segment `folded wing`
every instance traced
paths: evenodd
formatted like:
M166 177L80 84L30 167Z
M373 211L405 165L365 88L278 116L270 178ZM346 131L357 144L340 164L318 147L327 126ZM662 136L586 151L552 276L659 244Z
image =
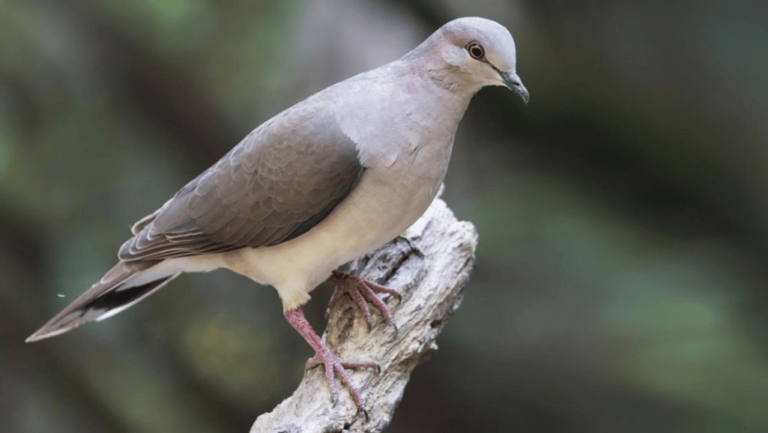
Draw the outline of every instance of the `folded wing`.
M364 170L359 160L356 144L340 130L330 111L297 106L257 128L217 163L185 186L157 212L139 221L135 227L137 234L120 248L119 257L123 261L154 260L228 251L245 247L255 247L276 245L301 235L323 220L350 192L358 182Z

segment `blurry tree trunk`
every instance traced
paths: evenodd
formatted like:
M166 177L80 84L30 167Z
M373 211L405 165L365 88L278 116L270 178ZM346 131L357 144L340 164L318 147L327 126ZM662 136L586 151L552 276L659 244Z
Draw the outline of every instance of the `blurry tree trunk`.
M370 370L350 371L352 380L361 392L367 414L358 413L348 392L341 386L338 404L333 408L323 366L308 370L297 390L271 412L259 416L250 433L375 432L381 431L390 423L414 367L427 360L437 348L435 340L446 324L448 316L458 309L462 299L462 290L469 277L474 261L477 233L472 223L458 221L442 200L437 198L425 214L399 238L352 264L352 271L362 277L398 290L402 296L402 301L387 295L384 299L390 308L398 328L397 333L377 316L373 329L369 332L365 321L357 308L336 308L332 313L323 338L342 358L350 360L374 360L382 367L379 375Z

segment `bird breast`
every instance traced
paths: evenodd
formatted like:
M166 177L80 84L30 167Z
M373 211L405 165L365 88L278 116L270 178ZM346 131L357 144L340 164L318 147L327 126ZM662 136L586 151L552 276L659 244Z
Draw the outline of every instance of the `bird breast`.
M308 293L328 277L331 270L379 247L402 233L423 214L436 195L446 173L456 130L471 96L450 93L426 80L407 87L397 86L395 81L378 79L375 70L333 86L322 93L325 107L333 112L342 131L356 143L364 172L359 182L346 198L321 222L301 236L274 246L244 249L221 255L221 265L256 281L274 286L282 298L285 310L297 308L309 299Z

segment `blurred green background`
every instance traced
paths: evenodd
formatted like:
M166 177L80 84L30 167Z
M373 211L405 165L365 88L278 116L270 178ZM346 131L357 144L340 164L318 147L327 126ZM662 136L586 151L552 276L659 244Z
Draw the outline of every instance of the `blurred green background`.
M418 368L389 430L395 432L768 432L768 171L768 1L710 1L398 0L285 0L279 1L147 0L0 0L0 432L247 432L255 417L289 396L299 381L310 349L284 320L276 293L228 272L183 276L151 298L110 320L29 346L22 340L97 280L112 265L130 224L153 210L270 116L328 85L401 56L447 20L473 14L494 19L510 28L518 44L518 71L533 97L526 108L513 93L497 87L479 92L460 127L444 197L459 218L472 221L481 233L476 266L461 309L438 340L440 349L431 362ZM319 328L330 288L316 290L307 312Z

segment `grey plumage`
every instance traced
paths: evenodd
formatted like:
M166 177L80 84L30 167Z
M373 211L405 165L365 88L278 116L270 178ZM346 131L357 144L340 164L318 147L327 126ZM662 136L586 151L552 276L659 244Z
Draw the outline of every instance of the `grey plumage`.
M116 265L88 290L81 295L66 308L53 317L45 326L27 339L28 342L61 334L89 321L98 320L110 312L122 307L126 308L136 303L172 280L177 274L154 280L141 285L131 287L130 290L116 290L134 275L153 266L158 262L148 261L134 263L120 262Z
M309 299L308 293L329 276L332 270L398 236L426 210L446 174L456 129L473 95L486 85L507 85L527 101L528 93L516 73L514 40L502 25L480 18L464 18L450 22L401 59L333 85L286 110L259 126L218 162L189 183L159 209L132 226L133 236L119 249L119 262L105 277L26 340L31 341L59 334L88 321L105 319L141 300L182 272L204 272L223 267L276 288L286 311L297 309Z
M274 245L300 236L326 217L357 183L363 170L356 146L331 119L332 113L310 99L278 115L252 132L216 164L186 185L157 212L142 220L140 230L120 248L118 256L123 261L154 260L236 250L245 246L253 248Z

